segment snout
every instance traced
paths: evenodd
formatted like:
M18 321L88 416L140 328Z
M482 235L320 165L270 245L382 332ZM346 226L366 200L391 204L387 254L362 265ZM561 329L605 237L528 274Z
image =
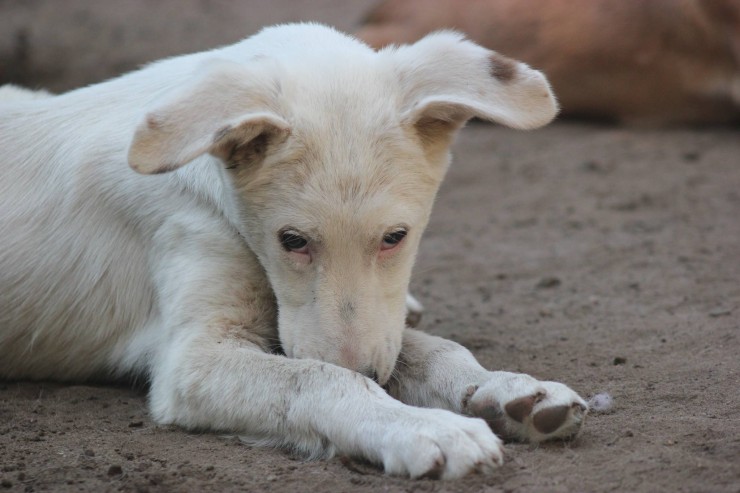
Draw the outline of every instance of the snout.
M388 308L371 302L366 309L364 304L353 304L355 310L343 310L342 305L335 302L323 302L320 296L316 303L309 303L295 309L287 308L279 310L278 330L283 349L288 357L300 359L315 359L353 370L374 380L383 386L390 379L400 352L404 328L404 304L390 316ZM375 297L365 296L371 299Z
M329 344L323 348L313 348L307 345L294 345L286 349L286 356L298 359L314 359L337 365L357 372L373 380L383 386L390 378L395 366L400 349L400 344L385 344L382 350L368 346L359 341L355 343L346 342L333 347Z
M356 371L382 385L388 381L394 368L397 357L397 353L386 355L382 354L374 355L363 354L365 352L351 344L344 344L340 347L339 360L335 363L341 366Z

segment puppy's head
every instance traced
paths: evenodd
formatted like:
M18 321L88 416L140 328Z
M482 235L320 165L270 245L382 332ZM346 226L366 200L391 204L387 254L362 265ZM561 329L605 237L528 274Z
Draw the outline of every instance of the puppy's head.
M534 128L549 122L558 111L546 79L538 72L462 39L455 33L436 33L412 45L375 52L358 42L331 31L339 48L326 49L325 54L284 47L269 56L242 63L233 60L211 63L204 76L148 114L136 132L128 157L132 167L143 174L170 171L205 155L223 169L220 175L229 183L241 208L231 219L260 260L270 280L279 305L279 335L287 356L319 359L362 372L384 383L389 378L400 350L405 314L405 297L414 259L437 191L449 161L448 149L455 132L469 119L475 116L517 128ZM281 27L261 35L280 36Z

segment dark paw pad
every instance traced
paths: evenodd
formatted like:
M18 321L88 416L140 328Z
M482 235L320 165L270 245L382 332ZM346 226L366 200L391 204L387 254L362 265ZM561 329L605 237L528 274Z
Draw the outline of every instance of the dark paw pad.
M540 433L547 434L553 433L557 430L566 422L571 406L563 405L544 409L535 414L533 418L533 425Z
M498 403L491 399L486 399L479 401L471 402L469 405L469 410L472 415L482 418L487 421L492 421L501 419L503 417L503 413Z
M516 399L506 404L505 409L507 415L512 419L520 423L523 423L524 419L530 415L536 403L540 401L545 395L541 393L535 394L537 395L523 397Z
M464 411L468 414L485 420L494 433L502 437L506 437L506 426L504 413L499 403L492 399L483 399L471 402L470 398L474 392L469 388L466 396L463 401ZM473 389L477 390L477 386Z

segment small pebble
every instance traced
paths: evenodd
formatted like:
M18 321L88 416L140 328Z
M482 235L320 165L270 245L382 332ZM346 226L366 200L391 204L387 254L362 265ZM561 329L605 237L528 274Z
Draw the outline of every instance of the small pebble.
M562 282L558 277L550 276L552 277L545 277L539 280L536 286L537 288L544 289L554 288L560 286Z
M608 393L597 393L589 400L588 404L590 412L595 413L608 413L612 411L613 405L613 400L612 396Z
M599 163L593 160L589 160L582 163L581 162L581 167L583 170L590 171L596 171L600 169Z
M123 471L122 472L122 467L119 465L111 465L108 470L107 475L110 476L114 476L121 475Z
M622 365L626 364L627 360L625 357L618 356L613 359L613 365Z
M730 315L732 313L732 309L721 307L717 307L709 312L709 316L712 317L718 317Z

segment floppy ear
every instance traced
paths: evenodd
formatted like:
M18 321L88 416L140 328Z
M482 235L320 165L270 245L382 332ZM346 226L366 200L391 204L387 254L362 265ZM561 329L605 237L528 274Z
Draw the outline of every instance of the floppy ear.
M557 114L558 106L549 84L543 74L521 63L467 41L458 33L444 31L429 35L413 45L389 49L396 61L403 99L402 119L405 123L415 125L423 139L433 140L450 135L469 119L475 117L500 123L509 127L521 129L533 129L549 123Z
M251 73L242 66L232 62L219 61L211 62L205 67L207 74L147 114L143 122L138 125L128 152L129 165L135 170L144 174L164 173L175 170L207 152L228 162L233 158L254 155L263 151L266 143L285 140L290 132L289 124L269 108L269 85L260 80L259 74Z

